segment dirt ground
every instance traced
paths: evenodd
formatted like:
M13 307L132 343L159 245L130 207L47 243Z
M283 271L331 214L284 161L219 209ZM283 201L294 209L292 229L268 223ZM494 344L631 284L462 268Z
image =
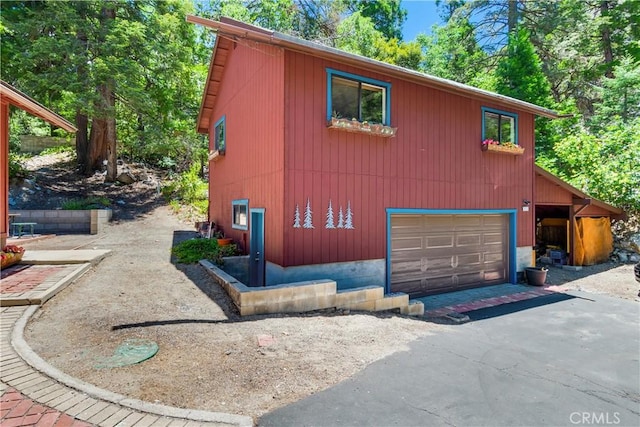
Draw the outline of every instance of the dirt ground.
M25 244L26 249L112 249L112 254L77 281L44 305L28 325L25 338L35 352L60 370L105 389L139 399L173 406L248 415L256 418L267 412L325 389L351 376L372 362L398 351L404 351L412 340L452 328L394 314L341 313L332 310L306 314L240 317L226 293L197 265L176 265L171 262L170 249L176 242L194 236L193 226L180 221L159 198L152 184L137 183L139 188L101 184L99 176L81 180L85 192L95 192L126 203L115 205L114 221L102 235L61 236ZM636 299L638 287L633 278L631 267L605 264L574 272L551 268L548 283L561 285L560 289L577 289ZM127 338L146 338L158 343L159 351L155 357L138 365L112 369L100 369L95 367ZM36 183L40 189L30 195L29 203L48 197L59 187L73 186L74 177L51 161L31 166L36 169L48 168L56 173L39 173ZM258 336L273 337L273 344L259 346Z
M62 371L103 388L135 398L173 406L234 413L257 417L266 412L327 388L354 374L370 363L397 351L403 351L410 341L447 327L396 315L350 314L328 311L301 315L255 316L240 318L226 293L197 265L175 265L170 262L170 248L174 242L194 235L190 226L179 222L166 207L162 206L132 221L120 221L111 225L102 236L61 236L27 244L25 249L66 248L88 248L111 249L113 253L95 268L44 305L26 329L26 339L37 354ZM94 366L107 356L126 338L147 338L158 343L160 350L155 357L139 365L113 369L98 369ZM258 335L272 336L276 343L262 347L258 345Z

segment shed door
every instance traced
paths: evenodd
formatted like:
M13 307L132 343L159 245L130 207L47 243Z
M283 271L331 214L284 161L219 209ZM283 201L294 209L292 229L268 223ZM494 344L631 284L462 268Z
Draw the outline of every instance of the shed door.
M488 214L432 215L396 214L391 216L391 292L404 292L414 297L475 287L504 283L508 281L509 220L507 214Z

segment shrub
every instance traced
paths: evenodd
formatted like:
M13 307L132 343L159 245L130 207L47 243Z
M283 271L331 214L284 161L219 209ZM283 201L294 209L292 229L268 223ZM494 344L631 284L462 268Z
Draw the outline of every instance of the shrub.
M219 246L216 239L206 239L198 238L183 241L172 248L172 254L176 256L177 262L188 264L195 263L202 259L208 259L219 265L223 264L223 257L239 255L239 251L235 245Z
M201 216L206 216L208 204L208 184L200 177L200 167L199 163L194 163L189 169L181 174L174 180L162 188L162 193L165 199L169 201L174 210L177 210L175 206L175 200L180 200L182 204L190 206Z
M72 199L65 201L62 205L62 210L79 210L102 209L110 206L110 200L104 197L89 197L82 199Z
M11 152L9 154L9 179L24 179L29 175L29 171L23 166L22 162L25 157Z

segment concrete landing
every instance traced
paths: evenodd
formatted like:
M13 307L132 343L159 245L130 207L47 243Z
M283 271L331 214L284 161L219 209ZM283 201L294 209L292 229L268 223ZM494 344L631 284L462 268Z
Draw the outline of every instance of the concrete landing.
M92 265L96 265L103 259L110 254L111 250L34 250L28 249L23 256L21 264L44 264L49 265L72 264L81 264L88 263Z

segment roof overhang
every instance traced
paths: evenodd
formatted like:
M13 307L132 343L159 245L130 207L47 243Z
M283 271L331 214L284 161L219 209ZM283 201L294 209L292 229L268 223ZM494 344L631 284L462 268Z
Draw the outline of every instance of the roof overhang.
M60 128L73 133L77 132L77 128L71 123L62 117L16 89L7 83L0 80L0 102L10 104L15 106Z
M553 119L565 117L552 110L519 100L449 80L433 76L357 55L326 46L227 18L216 21L192 15L187 15L186 20L191 23L201 25L217 32L218 36L214 47L210 69L198 122L198 132L206 132L203 122L208 121L203 110L205 104L211 105L213 101L209 97L215 98L215 91L209 91L209 86L220 82L211 80L213 66L224 66L226 55L223 61L217 59L218 53L225 54L229 52L217 52L223 48L220 39L226 39L230 41L242 39L281 47L285 49L318 57L369 70L389 76L438 89L447 92L492 103L498 103L518 110Z
M608 211L612 213L614 217L621 218L626 217L623 210L591 197L554 175L537 165L535 165L535 173L572 194L572 204L582 206L581 210L590 205L598 207Z

